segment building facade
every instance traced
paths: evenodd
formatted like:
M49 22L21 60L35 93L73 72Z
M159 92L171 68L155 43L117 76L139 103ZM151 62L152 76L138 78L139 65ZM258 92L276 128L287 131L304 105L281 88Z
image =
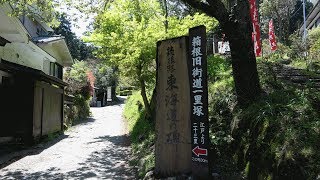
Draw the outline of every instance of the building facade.
M13 17L8 15L12 10L9 4L0 5L0 100L0 137L20 137L29 142L46 135L63 130L64 112L63 114L64 100L64 89L67 84L62 80L63 76L63 67L72 65L73 61L69 50L63 37L54 34L52 29L43 22L40 17L30 18L25 16L20 18Z
M314 5L313 9L311 11L307 16L306 21L306 29L309 30L320 26L320 1L318 0L310 0ZM300 29L300 33L303 34L303 28L304 28L302 24L302 27Z

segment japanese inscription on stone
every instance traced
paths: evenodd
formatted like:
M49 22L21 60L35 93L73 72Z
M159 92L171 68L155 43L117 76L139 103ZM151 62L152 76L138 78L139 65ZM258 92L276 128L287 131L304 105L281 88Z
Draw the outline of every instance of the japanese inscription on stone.
M157 47L157 79L156 88L157 94L156 103L156 141L155 148L156 160L155 173L164 176L172 176L176 174L182 174L191 172L191 151L188 150L191 148L191 135L189 129L191 128L190 121L190 85L188 79L188 66L187 49L188 45L187 41L187 37L181 37L173 39L158 42Z
M167 74L169 75L167 78L167 84L165 100L166 104L167 112L166 120L169 121L170 131L166 136L167 136L167 143L171 143L175 144L180 142L180 134L177 129L177 122L179 121L177 118L177 101L178 103L177 95L177 91L179 91L179 87L177 85L177 80L174 72L176 71L175 66L174 48L170 45L167 49Z
M192 155L192 166L193 174L201 176L209 174L208 165L209 136L208 119L208 100L207 77L207 70L206 47L206 31L204 26L199 26L189 30L189 75L190 86L191 104L191 127L192 149L191 147Z

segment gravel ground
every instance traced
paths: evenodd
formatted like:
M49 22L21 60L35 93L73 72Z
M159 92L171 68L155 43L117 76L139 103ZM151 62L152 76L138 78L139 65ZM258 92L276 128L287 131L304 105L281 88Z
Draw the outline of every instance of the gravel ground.
M46 144L38 146L34 152L22 158L0 170L0 179L89 179L136 179L136 169L129 166L128 162L131 155L130 145L125 128L125 124L122 117L123 104L100 108L92 108L93 117L88 120L73 127L65 133L53 143Z

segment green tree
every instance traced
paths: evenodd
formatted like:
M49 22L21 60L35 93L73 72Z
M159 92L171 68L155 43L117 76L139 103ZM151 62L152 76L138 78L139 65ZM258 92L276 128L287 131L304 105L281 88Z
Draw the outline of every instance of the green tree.
M35 17L36 16L40 18L45 22L49 22L54 25L57 25L56 16L57 14L54 8L58 6L59 5L59 1L49 0L13 0L15 1L9 0L0 0L0 4L4 4L9 3L13 10L12 15L19 17L25 15L31 17Z
M74 96L75 98L75 105L77 110L76 115L77 113L76 118L79 119L87 118L90 114L90 112L89 101L91 97L90 90L91 92L90 83L90 79L87 73L91 71L89 67L88 68L88 63L84 61L76 61L76 63L71 67L66 69L65 73L64 74L64 81L68 83L68 85L66 89L66 93Z
M92 53L95 48L92 45L84 43L81 39L79 39L71 29L72 26L71 21L65 13L63 13L58 16L58 21L60 22L59 26L55 27L54 30L55 34L61 35L64 36L65 40L70 51L71 55L73 59L82 60L83 60L94 57Z
M103 64L100 65L99 64L95 72L96 80L96 87L102 90L106 91L109 86L113 86L116 84L114 84L117 80L117 75L114 70L114 69L110 67Z
M183 19L183 20L173 17L169 18L169 26L166 34L164 25L165 17L158 1L154 0L147 1L137 0L130 1L124 0L115 0L111 3L109 3L104 12L97 16L94 26L95 30L88 40L100 47L97 54L99 58L104 59L111 65L119 68L120 75L132 78L140 89L147 115L151 115L150 104L147 97L147 86L155 82L155 77L156 41L175 36L186 35L189 27L191 27L202 24L207 24L209 28L214 26L213 19L202 15L198 15L194 18L188 17L189 20Z
M290 26L289 33L292 34L301 27L301 26L303 22L303 9L302 0L297 0L294 11L291 15L290 18ZM306 2L306 14L308 15L312 9L313 8L313 4L311 2L307 1Z
M289 45L290 41L289 38L292 33L298 29L299 29L303 21L303 8L301 0L263 0L261 4L260 3L261 23L263 28L264 34L268 35L268 23L270 19L273 19L275 29L277 36L282 43ZM307 15L310 10L311 10L313 6L311 2L306 2L306 11Z
M268 23L270 19L273 19L274 23L275 31L280 41L285 43L288 44L289 37L290 33L290 17L293 12L294 12L296 3L296 0L264 0L260 5L261 20L264 28L263 28L267 35L268 29Z
M78 57L80 56L79 45L80 41L77 38L74 32L72 32L71 28L72 26L70 21L65 13L62 13L58 18L58 19L60 23L58 27L54 28L54 33L60 35L64 36L65 40L70 51L71 55L73 59L79 59Z

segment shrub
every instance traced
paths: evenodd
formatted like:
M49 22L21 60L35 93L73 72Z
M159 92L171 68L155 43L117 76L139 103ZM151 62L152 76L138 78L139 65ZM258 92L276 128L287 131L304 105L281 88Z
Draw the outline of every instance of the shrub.
M209 55L207 59L208 63L207 68L208 66L208 81L211 82L218 80L221 77L219 76L223 76L227 74L229 74L231 73L226 71L231 70L230 67L231 62L230 59L223 58L222 56L216 55Z
M139 91L135 91L127 100L124 109L124 115L128 122L128 127L132 144L132 147L135 158L131 163L131 164L139 166L139 178L143 178L144 175L155 166L154 146L155 134L155 124L150 120L145 118L145 110L143 106L143 102Z
M265 93L254 103L245 108L237 107L233 82L231 76L219 76L218 80L210 84L209 96L210 135L213 153L212 157L213 165L213 169L218 172L225 179L236 176L238 179L244 176L249 179L271 179L316 179L319 174L320 160L320 155L316 152L320 151L319 141L320 131L320 114L319 110L320 100L320 93L311 88L299 89L293 85L284 83L279 80L275 81L270 68L266 63L259 63L258 67L260 75L261 84Z
M87 118L90 114L90 109L89 102L90 100L93 87L92 87L94 82L94 78L88 67L87 63L84 61L77 61L72 67L65 70L64 81L68 83L68 85L66 89L66 93L74 96L74 107L65 107L65 111L67 116L67 120L65 124L72 125L75 120L78 120ZM75 118L73 119L70 118Z
M310 45L310 52L309 56L310 62L309 69L315 71L319 71L320 69L320 27L314 29L309 32L309 36L308 37Z
M284 59L288 59L290 56L290 48L287 46L279 42L277 42L277 50L273 52L272 53L271 48L269 44L269 40L268 39L264 39L262 42L263 53L263 57L268 61L274 62L278 62Z

